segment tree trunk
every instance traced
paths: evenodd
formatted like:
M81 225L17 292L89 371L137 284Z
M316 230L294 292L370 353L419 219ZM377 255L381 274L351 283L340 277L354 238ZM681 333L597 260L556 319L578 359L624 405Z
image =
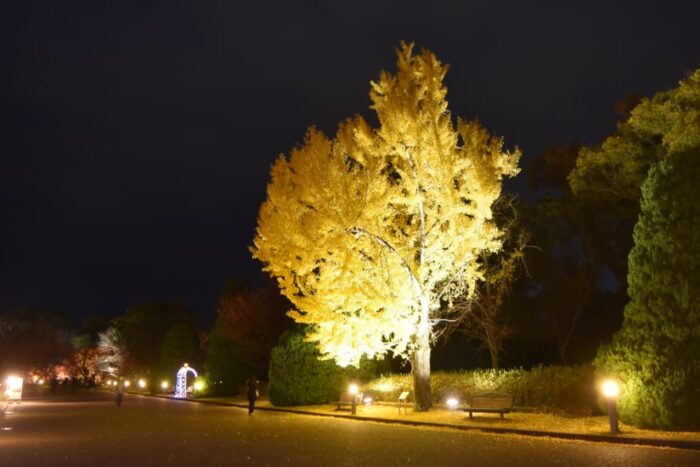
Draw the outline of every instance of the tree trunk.
M428 332L423 332L417 337L416 346L411 358L414 390L415 408L416 411L428 411L432 406L432 399L430 381L430 360L431 350Z
M498 349L493 346L490 346L489 348L492 366L492 370L493 369L497 370L500 369L499 364L499 353Z

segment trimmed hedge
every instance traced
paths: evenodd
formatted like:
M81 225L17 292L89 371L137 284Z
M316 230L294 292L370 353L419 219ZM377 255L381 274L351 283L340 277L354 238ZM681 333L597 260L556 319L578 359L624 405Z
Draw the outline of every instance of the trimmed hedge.
M363 360L359 369L353 367L341 368L331 360L318 360L320 355L314 344L305 341L304 327L283 332L278 345L272 350L269 373L269 395L272 405L287 406L320 404L336 401L349 382L353 381L358 382L367 381L384 371L388 371L389 366L385 361Z
M502 392L514 394L514 406L547 411L562 411L579 414L591 414L598 411L593 368L587 364L583 366L541 366L528 370L521 369L501 370L474 370L454 372L432 372L431 377L431 386L433 399L437 404L444 403L448 397L456 397L466 402L471 394L485 392ZM371 392L376 401L396 401L401 390L412 390L412 379L410 374L400 374L381 377L370 382L363 389L367 392Z

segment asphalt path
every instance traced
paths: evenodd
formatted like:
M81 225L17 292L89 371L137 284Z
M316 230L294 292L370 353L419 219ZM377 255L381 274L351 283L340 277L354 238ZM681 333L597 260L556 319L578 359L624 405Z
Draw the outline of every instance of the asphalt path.
M30 399L0 420L0 466L150 466L173 465L202 466L230 465L234 466L291 465L318 466L407 466L480 465L585 466L627 465L632 466L663 465L700 466L700 452L675 449L632 446L467 432L442 428L415 427L274 412L257 411L250 417L245 409L127 395L121 408L116 407L109 393L96 392Z

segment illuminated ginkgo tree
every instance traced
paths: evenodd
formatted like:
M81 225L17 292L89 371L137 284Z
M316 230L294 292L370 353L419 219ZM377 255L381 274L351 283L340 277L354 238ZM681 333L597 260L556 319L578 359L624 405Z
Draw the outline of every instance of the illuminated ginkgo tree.
M278 281L282 291L297 309L288 313L296 322L314 324L309 340L316 342L321 353L341 365L357 365L362 355L376 357L390 352L411 360L416 408L423 411L431 408L430 379L431 340L442 321L448 319L453 298L471 294L480 276L479 254L499 250L501 233L493 221L491 207L500 194L502 177L516 175L519 151L504 151L502 138L493 137L477 122L458 119L455 125L447 108L446 91L443 81L447 68L428 50L414 56L411 45L402 44L398 52L397 75L382 72L378 81L371 83L370 97L380 125L373 128L359 115L340 124L334 140L313 128L309 130L302 145L279 157L272 167L266 202L261 206L252 253Z

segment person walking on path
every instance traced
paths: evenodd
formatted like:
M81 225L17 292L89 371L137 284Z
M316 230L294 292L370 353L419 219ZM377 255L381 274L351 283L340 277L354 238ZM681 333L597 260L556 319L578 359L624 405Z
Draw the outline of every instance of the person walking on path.
M249 415L253 414L255 406L255 402L259 395L258 388L258 382L255 376L251 375L247 380L248 390L247 396L249 404Z
M115 403L117 407L121 407L123 398L124 388L124 381L122 377L120 377L115 385Z

